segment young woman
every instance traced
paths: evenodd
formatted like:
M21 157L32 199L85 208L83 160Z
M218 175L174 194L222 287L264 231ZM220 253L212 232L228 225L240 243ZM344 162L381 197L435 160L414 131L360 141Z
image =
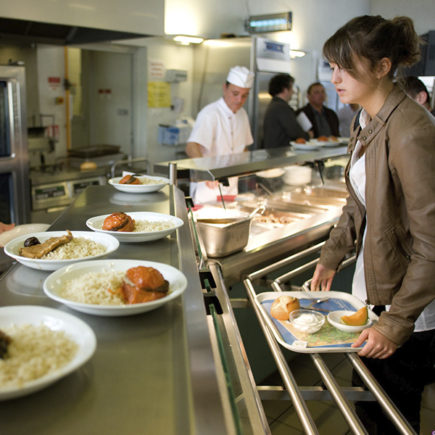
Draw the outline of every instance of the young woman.
M399 66L410 66L419 59L419 41L411 20L405 16L387 20L379 16L362 16L352 20L342 27L325 43L323 51L333 70L332 81L343 103L358 104L363 108L354 120L349 149L352 154L345 174L349 197L338 224L332 231L323 249L312 280L311 290L330 290L334 274L345 255L356 248L357 260L352 293L368 304L387 307L373 327L363 330L353 347L365 346L358 353L411 424L418 432L421 397L425 383L435 382L435 127L434 118L424 108L407 96L392 80ZM357 403L357 411L366 423L371 417L374 421L369 433L393 433L388 421L378 411L376 402Z

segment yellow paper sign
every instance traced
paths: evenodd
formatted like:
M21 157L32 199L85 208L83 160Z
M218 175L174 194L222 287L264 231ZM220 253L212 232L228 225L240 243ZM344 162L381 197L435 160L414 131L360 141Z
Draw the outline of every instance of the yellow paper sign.
M159 108L170 107L171 103L170 84L166 82L157 81L155 82L148 82L148 107L155 108Z

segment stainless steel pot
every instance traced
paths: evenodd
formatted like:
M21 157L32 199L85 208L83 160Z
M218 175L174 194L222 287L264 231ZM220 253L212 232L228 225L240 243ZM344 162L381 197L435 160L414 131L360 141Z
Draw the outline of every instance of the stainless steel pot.
M265 206L260 206L250 213L249 216L238 218L204 219L197 219L197 226L207 254L210 257L223 257L243 249L248 244L250 226L253 216L261 210L263 213Z

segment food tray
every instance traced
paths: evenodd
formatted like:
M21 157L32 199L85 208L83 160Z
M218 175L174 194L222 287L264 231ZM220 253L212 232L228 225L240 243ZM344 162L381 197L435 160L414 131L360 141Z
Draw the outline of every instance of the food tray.
M362 301L350 294L336 291L322 292L288 291L286 292L265 292L257 295L255 301L257 305L261 310L268 325L278 342L284 347L292 351L300 353L322 353L355 352L359 351L362 347L352 348L351 346L361 333L349 333L340 331L329 324L327 320L320 330L314 334L306 334L293 330L288 321L280 321L272 317L270 313L270 308L274 300L279 296L286 295L298 298L302 309L307 306L315 299L323 297L330 300L315 305L314 308L322 308L320 312L326 316L329 311L342 310L357 310L365 305ZM379 318L369 309L369 318L375 321Z

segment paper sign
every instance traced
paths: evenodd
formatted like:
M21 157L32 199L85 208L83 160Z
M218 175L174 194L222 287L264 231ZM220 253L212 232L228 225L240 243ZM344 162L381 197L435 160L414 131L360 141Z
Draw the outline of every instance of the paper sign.
M170 84L166 82L148 82L148 107L155 108L159 108L170 107L171 103Z

